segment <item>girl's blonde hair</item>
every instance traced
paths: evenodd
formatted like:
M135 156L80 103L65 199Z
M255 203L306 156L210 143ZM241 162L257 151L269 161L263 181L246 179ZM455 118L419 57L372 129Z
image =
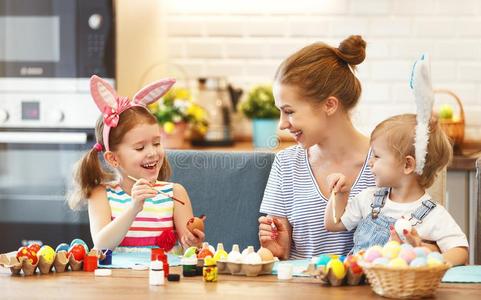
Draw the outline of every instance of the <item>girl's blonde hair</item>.
M406 156L411 156L415 158L415 151L414 142L415 138L416 114L402 114L386 119L376 126L371 135L371 143L377 138L381 136L386 138L386 142L392 150L397 159L403 163ZM437 119L432 118L429 125L429 137L427 149L426 159L422 175L417 175L418 183L424 188L428 188L433 184L438 172L445 168L452 158L452 146L447 136L441 128Z
M116 180L118 176L115 172L100 161L99 153L96 149L92 148L79 160L74 169L74 189L68 199L68 204L71 209L79 209L91 195L93 189L102 184L108 183ZM129 131L140 124L157 124L156 118L144 107L135 106L126 110L120 114L117 127L111 128L109 136L109 145L111 151L116 151L122 142L125 135ZM171 169L165 155L164 157L161 169L158 176L158 180L163 181L168 179L171 175ZM103 127L104 125L102 115L97 121L95 131L96 141L105 149L103 138Z
M354 74L355 66L363 62L365 57L366 42L358 35L352 35L342 41L338 48L330 46L324 43L315 43L305 47L293 54L282 62L277 71L274 79L281 84L297 86L304 97L319 103L331 96L337 97L342 104L343 108L347 111L355 107L361 94L361 83Z

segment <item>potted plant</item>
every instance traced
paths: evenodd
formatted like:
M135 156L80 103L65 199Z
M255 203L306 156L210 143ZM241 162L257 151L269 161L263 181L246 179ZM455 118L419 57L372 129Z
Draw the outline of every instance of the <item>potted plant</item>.
M161 100L148 107L156 117L161 127L161 132L163 144L165 148L183 148L186 134L189 129L192 135L203 135L207 132L208 124L205 110L199 105L193 102L190 92L184 88L172 88Z
M256 148L271 148L276 147L278 143L277 138L277 129L280 112L276 106L272 92L272 85L259 85L254 87L250 90L246 100L240 103L239 110L248 118L252 120L253 130L253 143Z

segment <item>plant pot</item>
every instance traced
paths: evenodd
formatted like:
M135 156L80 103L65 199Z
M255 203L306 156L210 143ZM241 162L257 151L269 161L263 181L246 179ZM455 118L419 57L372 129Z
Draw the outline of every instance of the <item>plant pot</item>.
M255 148L260 149L271 149L277 147L279 143L277 135L278 119L252 119L253 133L253 144Z
M174 149L185 148L185 139L187 128L187 123L182 122L180 123L176 123L174 129L172 133L166 133L163 128L161 125L161 136L162 146L166 149Z

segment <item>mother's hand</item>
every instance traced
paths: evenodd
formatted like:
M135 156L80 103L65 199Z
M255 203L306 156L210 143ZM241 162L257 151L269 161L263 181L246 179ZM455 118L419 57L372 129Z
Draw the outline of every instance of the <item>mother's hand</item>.
M290 251L291 237L290 229L290 225L286 218L267 216L263 216L259 218L259 239L261 246L269 249L273 254L275 256L281 259L288 259Z

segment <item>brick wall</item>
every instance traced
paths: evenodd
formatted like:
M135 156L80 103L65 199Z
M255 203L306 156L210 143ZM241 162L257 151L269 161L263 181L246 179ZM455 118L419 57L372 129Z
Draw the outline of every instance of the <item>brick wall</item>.
M359 75L364 89L360 104L353 114L355 125L368 134L377 122L391 115L404 112L414 112L414 102L408 84L412 64L422 52L430 52L432 60L433 86L440 88L447 88L458 94L463 101L467 125L466 132L467 138L481 138L481 0L422 0L298 0L294 1L274 0L202 0L163 0L167 54L169 62L183 67L190 78L205 76L225 76L236 85L248 88L254 84L271 81L277 66L284 58L296 50L314 41L322 41L336 45L349 34L361 34L368 43L366 61L359 66ZM437 97L438 104L450 101L445 97Z

